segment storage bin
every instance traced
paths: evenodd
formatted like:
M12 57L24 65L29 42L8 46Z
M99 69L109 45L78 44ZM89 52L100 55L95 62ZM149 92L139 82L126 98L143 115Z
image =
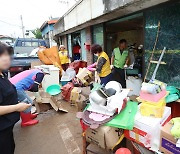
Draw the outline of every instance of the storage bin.
M67 84L67 83L71 81L61 81L61 85L63 86Z
M143 116L147 116L159 118L162 118L166 104L164 101L163 101L159 102L159 103L155 105L147 103L141 103L140 106L140 112Z
M50 74L45 75L42 82L42 87L44 90L45 92L47 88L51 85L59 84L59 79L60 81L59 76L59 70L60 72L59 68L58 68L53 65L42 65L34 67L37 68L42 68L44 71L45 72Z
M149 101L140 99L140 97L135 98L139 101L138 102L144 103L152 105L157 105L158 106L164 103L165 104L166 104L166 100L165 97L164 97L157 102Z

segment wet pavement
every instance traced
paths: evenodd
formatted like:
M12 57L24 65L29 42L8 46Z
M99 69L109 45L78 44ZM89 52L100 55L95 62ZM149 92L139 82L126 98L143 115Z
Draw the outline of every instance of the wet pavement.
M76 115L77 110L75 107L71 107L68 103L67 105L69 113L65 113L57 112L52 109L46 112L39 114L37 119L41 121L36 125L23 128L20 127L20 122L17 123L14 129L15 140L16 146L15 154L81 154L82 148L81 128L78 120L75 115Z

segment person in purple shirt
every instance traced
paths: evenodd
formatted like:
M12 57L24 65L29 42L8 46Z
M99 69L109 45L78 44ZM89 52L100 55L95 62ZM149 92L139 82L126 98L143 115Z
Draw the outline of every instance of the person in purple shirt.
M32 70L27 70L20 73L9 79L12 84L16 87L18 97L18 101L20 102L24 102L29 104L33 104L33 102L31 98L27 95L26 91L37 92L38 92L39 88L39 84L40 85L44 77L44 73L41 70L37 69L30 69ZM22 118L21 126L24 127L34 125L38 123L39 121L34 119L37 117L37 114L31 114L31 107L30 107L23 112L20 112L21 120Z

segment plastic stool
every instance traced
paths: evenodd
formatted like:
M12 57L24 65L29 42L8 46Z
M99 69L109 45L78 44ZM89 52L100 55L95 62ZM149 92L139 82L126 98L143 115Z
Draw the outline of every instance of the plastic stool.
M125 148L121 148L117 150L115 154L131 154L131 151L129 149Z

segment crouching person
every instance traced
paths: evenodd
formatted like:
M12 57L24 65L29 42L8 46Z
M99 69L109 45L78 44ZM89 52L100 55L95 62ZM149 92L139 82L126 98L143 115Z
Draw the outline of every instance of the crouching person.
M41 83L44 77L44 73L41 70L37 69L33 69L31 70L27 70L20 73L11 78L10 77L10 81L16 88L18 97L18 101L20 102L24 102L28 104L33 104L33 100L27 95L26 91L37 92L38 92L40 83ZM37 114L31 114L31 107L30 107L23 112L20 112L20 116L22 120L21 125L22 127L34 125L38 123L39 121L34 119L37 117Z

